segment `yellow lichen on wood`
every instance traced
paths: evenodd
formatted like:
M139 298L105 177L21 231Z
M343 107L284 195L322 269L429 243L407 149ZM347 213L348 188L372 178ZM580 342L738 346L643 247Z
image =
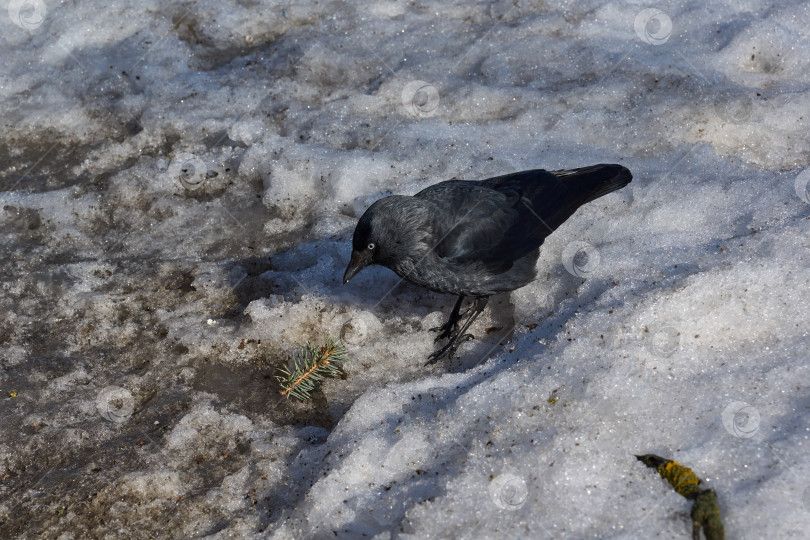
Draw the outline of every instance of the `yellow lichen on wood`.
M657 468L661 476L669 482L678 493L687 498L692 499L697 496L696 489L700 481L691 469L683 466L675 461L668 461Z
M684 466L673 460L669 460L653 454L635 456L647 466L653 468L680 494L686 498L695 500L690 514L693 522L693 540L698 540L702 529L707 540L724 540L725 534L721 519L719 506L716 493L710 489L704 489L699 486L700 480L690 468Z

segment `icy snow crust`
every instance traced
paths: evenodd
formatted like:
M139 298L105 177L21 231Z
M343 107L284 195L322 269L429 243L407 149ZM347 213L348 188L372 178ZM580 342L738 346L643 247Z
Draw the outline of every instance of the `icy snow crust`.
M171 537L584 538L688 538L690 505L632 455L652 452L688 465L718 494L729 538L805 538L810 526L809 322L810 316L810 129L810 9L805 1L681 2L651 6L637 2L222 2L12 1L1 5L0 143L0 366L0 537ZM443 322L455 298L415 288L382 267L363 271L347 286L340 285L355 221L373 200L391 193L408 194L449 178L477 179L529 168L567 169L602 162L621 162L635 173L632 185L583 208L545 242L536 282L512 294L493 297L458 360L422 367L434 344L429 328ZM352 357L345 380L330 380L308 405L282 399L272 376L298 346L328 334L345 339Z

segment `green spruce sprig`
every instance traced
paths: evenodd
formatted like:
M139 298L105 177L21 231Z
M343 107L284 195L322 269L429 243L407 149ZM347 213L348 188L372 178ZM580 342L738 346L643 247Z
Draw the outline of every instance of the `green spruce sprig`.
M347 351L344 344L327 337L324 346L318 347L308 342L303 351L293 357L291 365L279 368L280 374L276 376L282 387L280 394L286 397L293 396L302 401L308 401L311 397L312 392L316 390L324 378L339 376L342 372L340 364L348 360Z

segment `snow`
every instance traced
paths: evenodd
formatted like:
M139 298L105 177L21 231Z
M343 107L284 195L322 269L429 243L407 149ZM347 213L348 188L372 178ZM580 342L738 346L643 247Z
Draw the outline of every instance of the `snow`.
M129 536L458 538L688 538L690 504L633 456L652 452L689 466L718 494L728 538L804 538L810 528L810 339L810 128L810 6L805 2L566 2L189 2L185 3L12 0L0 5L0 106L3 121L0 176L0 536L81 538ZM457 360L423 366L435 346L429 329L442 323L456 299L413 287L383 268L368 268L342 286L354 223L372 201L389 194L410 194L447 178L479 179L531 168L562 169L604 162L622 163L635 174L630 186L584 207L545 241L535 282L509 295L493 296ZM345 379L330 379L308 405L279 397L274 376L296 350L329 335L345 340L350 353Z

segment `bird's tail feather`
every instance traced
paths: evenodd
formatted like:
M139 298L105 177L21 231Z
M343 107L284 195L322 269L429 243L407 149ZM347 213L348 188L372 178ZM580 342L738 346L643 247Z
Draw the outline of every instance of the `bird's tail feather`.
M606 195L627 185L632 179L632 174L626 167L616 164L600 164L587 167L567 170L549 171L563 181L565 185L581 193L588 193L580 204L584 204Z

